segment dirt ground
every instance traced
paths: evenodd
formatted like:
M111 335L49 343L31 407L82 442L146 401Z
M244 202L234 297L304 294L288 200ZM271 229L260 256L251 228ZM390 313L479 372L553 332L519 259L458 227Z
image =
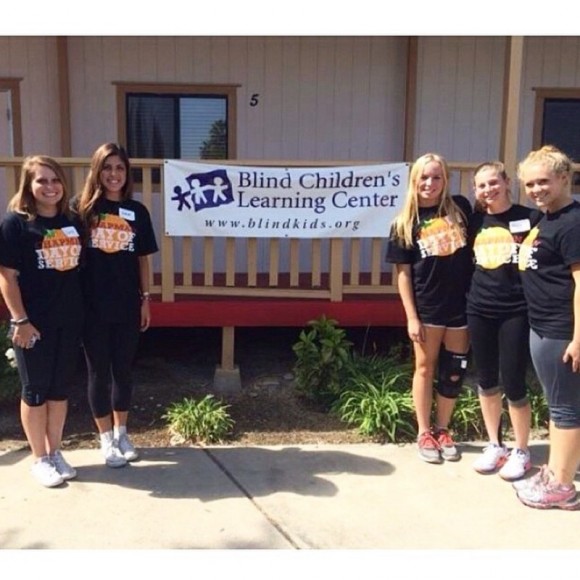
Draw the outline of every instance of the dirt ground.
M331 415L314 408L298 396L294 387L292 371L295 359L291 346L298 340L299 328L244 328L236 330L235 362L239 366L242 382L241 393L226 398L235 427L230 444L247 446L260 445L324 443L355 443L365 441L363 437ZM134 371L135 388L129 426L135 444L141 447L162 447L171 445L171 436L162 417L169 405L186 397L197 397L212 392L213 375L220 359L221 333L219 329L153 329L142 336ZM84 365L80 359L78 386L71 395L63 445L69 448L97 448L97 440L86 398ZM0 449L26 445L18 415L18 402L0 403ZM368 353L384 351L392 341L395 330L381 328L367 329L360 328L347 331L357 350Z

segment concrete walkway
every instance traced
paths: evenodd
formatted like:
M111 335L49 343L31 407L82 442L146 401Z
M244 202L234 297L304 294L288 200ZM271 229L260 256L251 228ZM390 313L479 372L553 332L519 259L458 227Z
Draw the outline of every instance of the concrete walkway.
M119 470L104 467L98 450L78 450L65 452L66 459L77 468L78 478L52 490L39 486L29 473L31 459L28 451L14 450L0 453L0 548L5 549L260 549L296 550L307 549L456 550L580 550L580 512L534 510L521 505L510 485L496 475L484 476L474 473L471 465L482 444L464 444L462 461L431 466L418 459L414 445L366 445L185 448L144 449L140 461ZM534 464L545 462L548 444L539 441L531 446Z

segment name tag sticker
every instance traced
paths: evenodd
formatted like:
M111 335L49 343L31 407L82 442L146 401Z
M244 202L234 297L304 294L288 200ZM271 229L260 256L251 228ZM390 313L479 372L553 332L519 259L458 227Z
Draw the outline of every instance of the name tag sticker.
M119 211L119 216L127 220L134 221L135 219L135 212L124 208L120 208Z
M531 230L531 225L530 220L526 218L527 219L523 219L509 222L509 229L511 233L519 233Z
M66 236L70 238L78 237L79 235L76 228L73 226L67 226L62 228L62 231L65 235Z

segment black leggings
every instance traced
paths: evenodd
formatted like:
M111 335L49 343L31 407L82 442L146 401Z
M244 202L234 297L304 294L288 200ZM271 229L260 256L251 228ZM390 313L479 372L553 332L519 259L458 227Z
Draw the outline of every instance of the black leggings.
M509 403L517 406L525 405L527 401L526 374L527 363L529 356L529 326L526 312L508 317L498 318L490 318L469 314L468 321L473 356L478 376L478 385L480 394L489 395L500 392L499 379L501 373L503 388Z
M130 410L132 391L132 367L137 350L140 334L138 325L130 324L113 324L100 322L93 319L86 325L84 335L84 348L88 371L88 397L93 417L98 418L109 416L113 410L122 412Z

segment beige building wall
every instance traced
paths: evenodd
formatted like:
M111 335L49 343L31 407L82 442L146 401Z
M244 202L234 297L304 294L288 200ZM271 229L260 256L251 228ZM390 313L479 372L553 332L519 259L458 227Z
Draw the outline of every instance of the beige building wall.
M450 160L463 162L484 160L497 157L499 153L502 113L504 70L504 58L506 42L505 37L420 37L418 50L417 99L416 129L414 139L414 157L430 151L438 152Z
M533 140L535 101L535 88L580 88L580 37L575 36L567 37L529 37L525 39L522 99L520 122L519 147L520 157L524 157L532 149Z
M155 83L238 84L237 152L240 159L342 160L401 160L403 149L407 37L69 37L68 41L70 69L72 144L73 155L86 156L101 142L117 138L116 106L114 81ZM258 105L252 108L249 101L254 94L258 95Z
M58 75L56 37L4 37L0 36L0 78L22 78L20 85L20 103L22 122L23 150L24 155L40 153L56 156L61 154L60 123L58 100Z

